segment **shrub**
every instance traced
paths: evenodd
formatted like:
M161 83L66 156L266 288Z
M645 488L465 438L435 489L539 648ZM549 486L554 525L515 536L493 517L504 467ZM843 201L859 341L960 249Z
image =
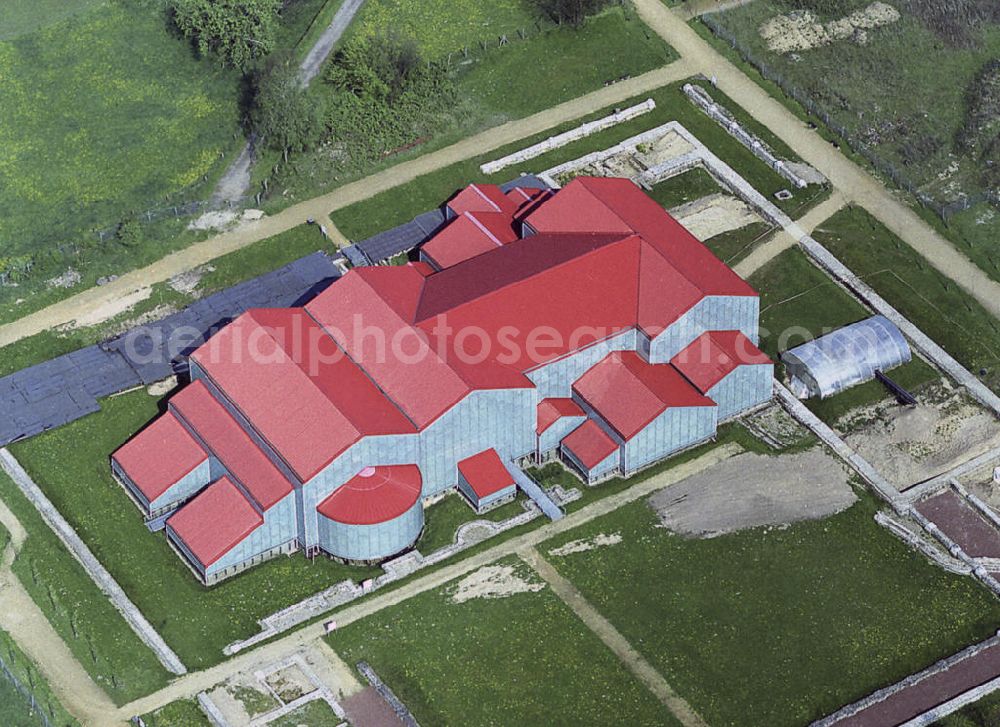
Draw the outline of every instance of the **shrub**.
M587 16L595 13L609 4L611 0L530 0L531 4L544 16L559 24L566 23L576 26L580 25Z
M295 65L287 60L281 60L268 65L255 79L255 90L251 113L251 118L254 129L267 145L282 151L299 151L309 148L319 141L324 133L321 95L308 93L301 85Z
M216 54L222 63L246 72L254 61L269 54L274 49L276 24L282 0L170 0L169 12L172 22L183 35L192 41L202 55Z
M115 237L118 242L126 247L132 247L139 244L143 238L143 232L141 224L134 217L129 217L122 220L115 229Z

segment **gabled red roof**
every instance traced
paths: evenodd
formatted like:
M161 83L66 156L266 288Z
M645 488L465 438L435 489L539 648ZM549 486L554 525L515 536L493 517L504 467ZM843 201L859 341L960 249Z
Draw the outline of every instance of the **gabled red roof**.
M432 238L422 245L421 252L427 257L440 269L445 268L484 253L518 238L512 227L513 221L508 215L500 213L467 212L452 220Z
M673 358L670 363L679 371L701 392L705 393L741 365L769 364L772 360L739 331L711 331L703 334Z
M267 510L291 492L293 488L291 484L225 408L211 394L204 383L199 380L185 387L170 399L169 405L179 418L189 426L208 449L222 464L234 478L244 486L262 510Z
M601 463L619 449L617 444L595 421L588 419L562 440L561 444L567 448L581 464L589 470Z
M167 524L186 546L204 568L208 568L263 524L264 519L234 483L224 477L209 486L166 520Z
M563 417L584 417L585 413L579 405L570 398L546 398L541 401L537 408L537 419L536 434L541 434Z
M516 210L516 205L500 190L499 186L491 184L470 184L451 198L447 203L447 207L457 216L469 212L499 212L512 216Z
M524 218L525 222L538 233L566 232L579 232L627 235L635 231L586 186L574 180Z
M459 470L478 498L482 499L515 485L515 480L495 450L491 448L458 462Z
M415 432L414 426L304 309L251 309L214 336L191 355L215 384L219 386L303 482L307 481L364 434L384 434ZM418 271L407 267L411 275L423 280Z
M151 503L184 477L208 459L208 455L173 415L168 412L154 421L122 446L113 454L113 458L147 499Z
M611 353L590 369L573 384L573 391L596 411L623 439L628 440L640 432L658 416L671 407L717 406L714 402L701 394L675 369L667 364L650 365L637 352L627 351Z
M400 516L412 507L420 497L422 485L422 476L416 464L367 467L338 488L317 506L317 511L329 519L341 523L353 525L370 525L385 522Z

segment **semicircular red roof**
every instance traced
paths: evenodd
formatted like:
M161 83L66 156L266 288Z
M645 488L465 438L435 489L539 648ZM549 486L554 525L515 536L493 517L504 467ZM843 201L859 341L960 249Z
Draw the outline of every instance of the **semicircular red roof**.
M403 465L387 465L365 468L337 489L317 506L317 512L331 520L348 525L371 525L386 522L400 516L412 507L420 497L422 486L422 476L416 464Z

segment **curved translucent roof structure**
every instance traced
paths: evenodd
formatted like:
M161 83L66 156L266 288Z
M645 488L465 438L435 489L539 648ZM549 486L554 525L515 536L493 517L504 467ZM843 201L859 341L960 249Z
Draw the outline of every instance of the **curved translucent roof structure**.
M784 352L781 358L791 379L792 390L800 397L828 397L854 385L875 378L876 370L886 371L911 360L910 347L898 328L885 317L878 315L844 327L826 335Z

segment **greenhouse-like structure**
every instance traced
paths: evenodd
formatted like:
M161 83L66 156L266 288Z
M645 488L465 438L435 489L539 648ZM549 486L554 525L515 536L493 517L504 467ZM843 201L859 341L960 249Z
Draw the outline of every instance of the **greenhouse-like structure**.
M907 341L897 327L884 316L877 315L845 327L784 352L781 357L790 380L790 388L800 398L820 397L826 398L855 385L875 378L877 371L886 371L911 360L911 351Z

